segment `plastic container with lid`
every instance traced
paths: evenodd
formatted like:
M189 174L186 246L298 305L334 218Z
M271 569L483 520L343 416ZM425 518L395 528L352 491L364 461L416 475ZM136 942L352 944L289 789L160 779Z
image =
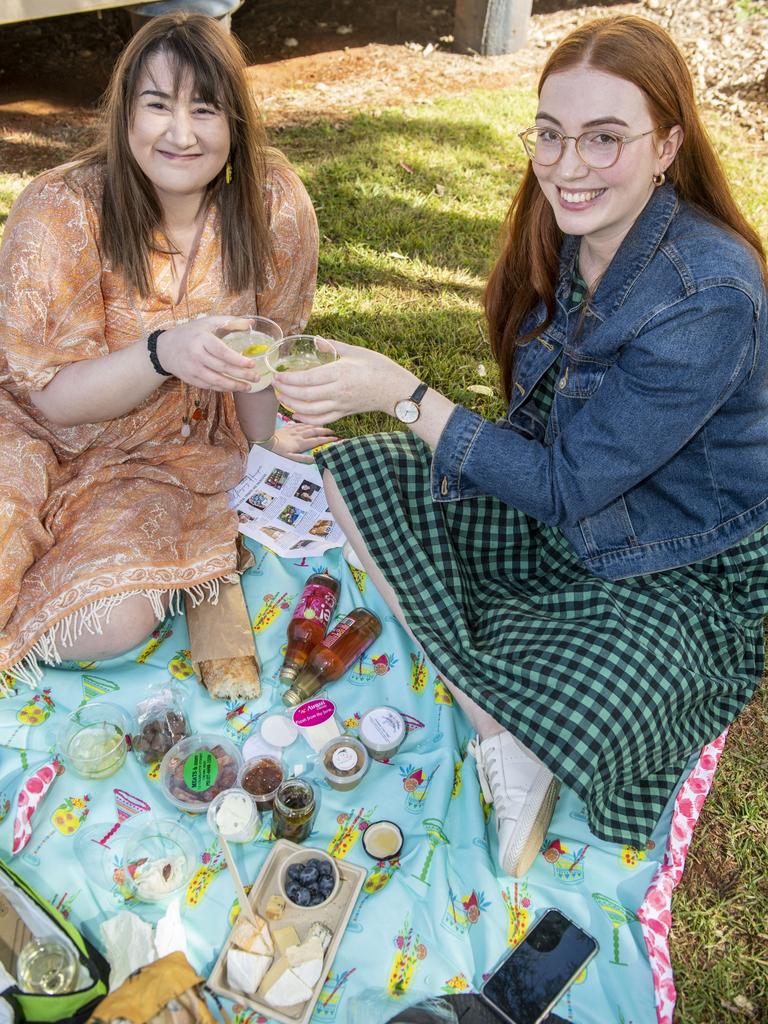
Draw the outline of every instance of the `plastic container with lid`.
M247 843L253 841L260 827L261 819L255 797L244 789L236 786L219 794L208 807L207 818L209 826L214 833L233 843Z
M367 771L369 764L368 752L360 741L352 736L345 734L333 739L325 745L320 753L321 767L327 781L335 790L351 790L357 786Z
M201 813L207 810L211 801L223 791L235 786L242 761L240 750L225 737L209 734L186 737L169 750L161 762L159 775L161 788L170 802L180 809L192 813Z
M394 708L387 706L379 706L370 710L363 715L360 724L360 738L372 758L381 761L387 759L395 754L406 736L406 726L402 715Z
M313 698L299 705L293 712L293 721L301 734L312 749L318 753L329 741L341 735L342 731L337 718L335 704L330 700L323 698Z
M242 766L237 779L238 786L252 796L259 811L264 812L272 809L275 795L284 778L284 769L279 759L266 754L260 754L248 759Z

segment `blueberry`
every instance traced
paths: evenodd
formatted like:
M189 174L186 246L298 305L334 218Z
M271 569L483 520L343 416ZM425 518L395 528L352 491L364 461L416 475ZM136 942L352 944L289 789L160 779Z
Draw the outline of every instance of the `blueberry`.
M326 862L318 858L312 858L307 861L305 866L317 869L318 871L322 870L323 866Z
M323 899L327 898L330 894L333 888L333 879L330 877L322 877L318 884L318 889L321 894Z
M296 897L301 887L299 883L295 881L290 881L286 886L286 894L292 901L296 902Z
M308 889L304 887L299 887L295 897L291 897L296 904L300 906L306 907L311 905L311 895Z
M332 878L333 872L332 864L328 861L321 861L318 870L320 876L325 877Z
M299 877L301 884L305 886L308 886L314 883L318 880L319 874L317 868L310 866L305 866Z
M298 882L304 868L304 864L294 863L289 866L286 873L287 877L290 881Z
M311 900L310 906L315 906L323 902L325 898L321 893L314 893Z

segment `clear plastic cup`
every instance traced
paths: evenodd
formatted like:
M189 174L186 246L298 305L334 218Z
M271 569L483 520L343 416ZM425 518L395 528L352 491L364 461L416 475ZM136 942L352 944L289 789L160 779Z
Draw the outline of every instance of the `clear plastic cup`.
M122 865L125 881L135 898L142 902L151 903L160 902L185 889L198 866L198 848L195 838L185 826L171 819L155 819L148 825L136 826L131 830L125 844L122 859Z
M249 382L251 394L267 388L272 381L272 373L266 364L266 356L283 338L283 333L278 324L268 318L255 315L246 315L241 318L251 322L250 330L230 331L220 337L234 351L251 359L260 378L257 382ZM243 380L233 375L225 374L233 379Z
M336 361L339 357L336 349L332 342L319 336L303 335L293 335L285 337L268 351L264 359L268 368L272 372L289 372L309 369Z
M81 776L92 779L106 778L120 769L125 761L127 752L126 735L129 730L129 717L118 705L105 701L91 701L72 712L64 721L58 731L57 738L60 757L66 767Z

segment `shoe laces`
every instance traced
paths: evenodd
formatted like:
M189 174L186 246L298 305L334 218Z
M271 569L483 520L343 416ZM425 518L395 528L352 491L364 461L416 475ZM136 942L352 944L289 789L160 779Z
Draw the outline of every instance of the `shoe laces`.
M497 796L494 797L493 788L499 776L499 766L496 754L496 747L490 745L483 752L480 737L476 736L469 744L467 749L469 754L476 760L478 777L483 795L487 804L499 804L504 801L497 798L503 794L503 788L499 786ZM497 805L497 813L502 808Z

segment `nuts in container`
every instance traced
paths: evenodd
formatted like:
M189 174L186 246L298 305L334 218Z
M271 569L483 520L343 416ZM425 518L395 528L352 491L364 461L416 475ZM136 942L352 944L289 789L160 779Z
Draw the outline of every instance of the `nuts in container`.
M225 737L213 735L188 736L169 750L163 758L160 768L160 784L167 798L179 809L192 813L200 813L207 810L209 804L218 794L235 785L242 760L238 748Z
M131 747L140 759L146 764L151 764L161 760L166 753L178 742L190 735L191 731L184 710L182 696L173 686L163 685L150 693L148 697L136 706L136 720L131 739Z

